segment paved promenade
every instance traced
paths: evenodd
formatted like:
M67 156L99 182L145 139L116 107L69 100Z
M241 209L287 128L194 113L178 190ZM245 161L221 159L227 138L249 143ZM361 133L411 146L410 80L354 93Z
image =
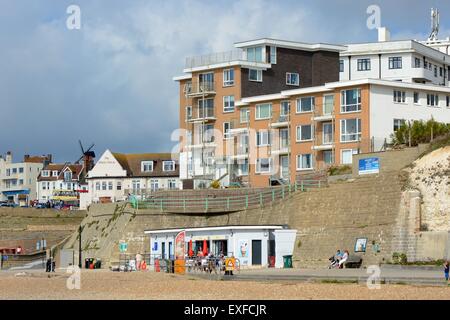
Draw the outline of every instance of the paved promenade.
M208 278L206 277L219 278L224 280L239 281L306 281L329 282L353 282L366 283L368 278L374 273L369 273L367 269L325 269L264 269L242 270L238 272L232 277L221 277L205 275L198 275L201 277ZM443 269L439 267L419 267L381 266L379 278L381 283L402 284L447 285L443 276Z

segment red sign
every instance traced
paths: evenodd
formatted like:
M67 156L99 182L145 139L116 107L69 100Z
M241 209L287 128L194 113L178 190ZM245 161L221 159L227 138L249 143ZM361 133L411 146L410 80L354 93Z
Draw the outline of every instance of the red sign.
M180 231L175 238L175 259L183 259L184 261L185 255L185 231Z
M184 274L185 272L185 254L186 250L185 245L185 231L180 231L175 238L175 273L180 274Z

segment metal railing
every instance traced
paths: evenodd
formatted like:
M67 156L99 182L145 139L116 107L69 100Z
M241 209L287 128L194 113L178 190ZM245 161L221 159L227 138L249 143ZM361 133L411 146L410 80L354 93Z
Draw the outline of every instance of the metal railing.
M139 209L147 209L158 210L162 212L206 213L209 212L229 212L261 207L276 201L281 201L293 193L299 191L306 191L313 188L319 188L327 186L326 181L318 180L301 180L296 183L264 189L257 192L248 192L240 195L218 196L215 194L211 196L201 196L187 195L183 197L168 196L164 197L155 197L150 195L148 198L142 196L138 197L131 196L129 201L134 208Z
M201 95L205 94L206 95L215 93L215 83L212 81L202 81L198 82L190 82L184 85L184 93L186 96L193 95Z
M203 55L195 56L186 58L185 68L192 68L204 66L221 63L236 61L243 61L243 51L239 49L233 50L224 52L220 52Z

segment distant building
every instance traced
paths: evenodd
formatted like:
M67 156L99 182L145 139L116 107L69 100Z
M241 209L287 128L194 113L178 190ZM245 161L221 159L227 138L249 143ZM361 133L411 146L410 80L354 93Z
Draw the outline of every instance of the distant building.
M40 156L33 156L25 155L23 161L18 163L13 163L13 156L11 152L7 152L6 157L0 156L0 201L6 201L23 206L29 205L30 201L37 200L36 184L36 180L44 166L48 165L52 160L52 155Z
M87 185L84 181L84 164L49 164L43 168L37 179L37 198L40 203L45 203L50 200L55 201L61 200L67 202L74 203L78 202L78 196L80 192L87 191Z
M173 160L170 153L153 153L131 154L114 153L107 149L92 169L88 173L87 177L89 193L83 196L81 208L90 204L90 203L123 201L127 199L128 194L138 195L145 192L147 193L162 190L167 190L180 189L179 170L178 160Z

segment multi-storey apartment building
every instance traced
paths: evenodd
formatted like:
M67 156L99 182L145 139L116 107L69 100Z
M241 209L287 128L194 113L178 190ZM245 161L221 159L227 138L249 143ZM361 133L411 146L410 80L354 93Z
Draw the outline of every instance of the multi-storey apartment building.
M331 165L340 165L351 164L353 154L380 150L390 137L405 121L434 119L439 122L450 123L450 87L373 79L334 82L315 87L283 91L279 94L244 98L239 102L239 106L248 110L247 123L233 129L231 134L236 153L226 155L232 158L245 158L247 165L246 171L231 167L231 171L237 175L246 174L252 186L267 186L274 180L295 181L297 177L303 173L325 168ZM249 141L247 153L239 153L240 141ZM261 118L261 109L270 110Z
M84 182L84 178L85 172L83 164L49 164L44 167L37 178L37 198L40 203L45 203L48 201L56 201L61 200L68 202L75 203L79 201L79 192L83 192L87 191L87 186Z
M236 50L230 52L190 58L186 62L185 75L173 78L180 83L180 127L185 131L180 142L180 177L186 182L194 182L195 187L208 184L212 179L220 179L227 185L235 179L229 174L230 166L239 166L245 173L246 159L231 159L223 156L231 137L231 131L240 126L249 109L240 108L238 103L242 98L279 93L283 90L312 87L339 80L339 53L346 47L327 44L310 44L270 39L260 39L235 44ZM259 111L262 116L269 111L261 107Z
M80 207L85 207L91 203L104 202L113 202L126 200L129 194L138 195L145 192L147 193L162 190L172 190L181 188L181 184L179 180L179 168L178 161L173 159L171 153L156 153L130 154L114 153L109 150L106 150L92 169L88 173L87 179L88 183L88 194L81 195L80 203Z
M297 70L309 63L303 60L295 61L290 69L284 69L283 85L270 86L265 92L245 89L245 82L250 81L252 70L246 63L249 56L254 57L253 47L261 42L250 41L244 47L243 64L233 72L239 77L233 82L236 86L231 105L228 96L233 94L223 91L228 78L227 65L216 66L203 57L204 66L199 66L186 76L177 78L180 82L180 123L185 132L181 140L180 175L183 180L191 178L207 183L214 179L221 179L223 186L235 182L243 182L253 186L267 186L274 182L293 182L301 174L335 165L351 164L353 154L374 151L382 148L396 129L409 120L428 120L433 117L436 121L450 123L450 105L449 68L446 63L450 58L446 53L413 40L403 41L388 41L385 35L381 42L341 47L335 46L334 57L340 51L340 59L330 59L328 69L333 74L335 67L339 69L339 80L293 86L298 83L288 70ZM282 50L278 47L282 42L274 40L276 50L272 49L270 41L266 39L264 54L257 56L266 58L264 62L279 61ZM207 90L203 90L201 85L204 73L212 71L211 79L219 79L219 84L212 84ZM310 69L314 77L318 71L314 67ZM277 52L276 59L270 57L270 52ZM262 79L266 79L264 72L273 72L268 69L262 72ZM205 105L210 114L203 114ZM199 84L199 90L193 90L194 86ZM275 88L280 91L274 92L269 88ZM298 72L299 80L304 77Z
M27 206L32 201L36 200L37 196L36 189L36 180L43 167L52 161L52 155L42 156L33 156L25 155L23 161L18 163L13 162L13 156L11 152L7 152L5 157L0 156L0 200L17 204L21 206Z

